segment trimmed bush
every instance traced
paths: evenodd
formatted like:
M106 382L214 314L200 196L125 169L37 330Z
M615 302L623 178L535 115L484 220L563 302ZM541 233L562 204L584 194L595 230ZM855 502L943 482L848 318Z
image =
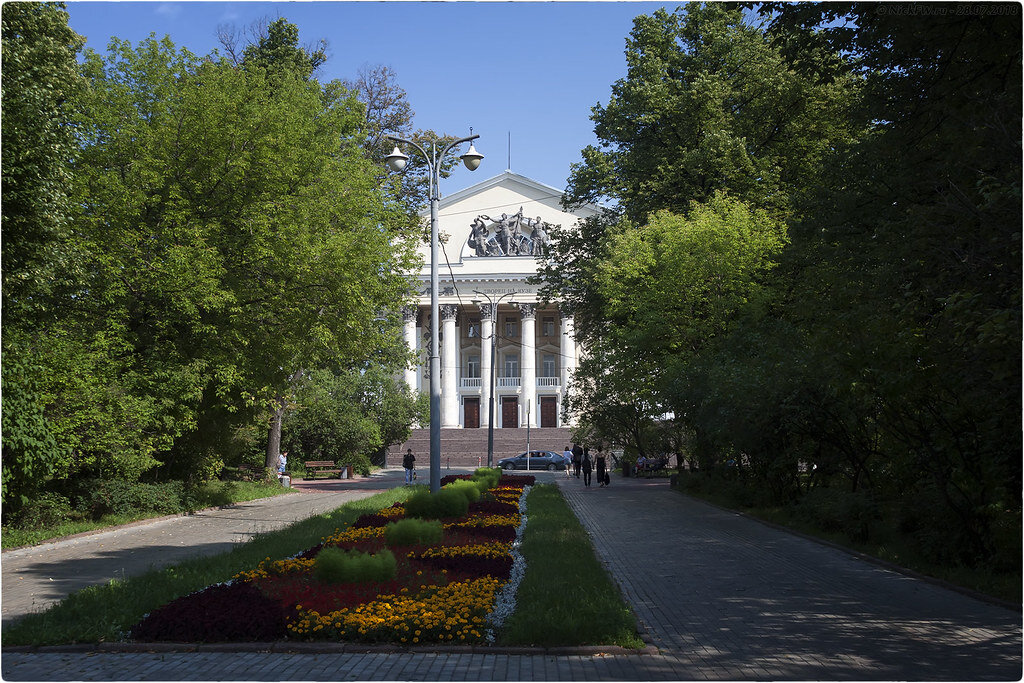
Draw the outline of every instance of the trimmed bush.
M478 501L482 492L481 489L481 482L477 481L463 480L457 480L444 487L445 489L457 491L466 497L469 503L473 503Z
M481 492L498 486L502 473L501 468L489 468L483 467L475 470L472 476L473 480L481 483L482 487Z
M443 536L443 527L440 521L431 521L420 519L408 518L387 524L385 531L385 541L388 546L434 545L440 542Z
M325 583L353 583L392 580L396 574L396 560L392 552L386 549L372 555L355 550L348 551L335 547L325 547L317 554L312 572L316 579Z
M434 494L427 492L422 492L415 494L406 501L405 508L407 517L426 519L436 519L462 517L467 514L469 503L465 494L457 490L445 488Z

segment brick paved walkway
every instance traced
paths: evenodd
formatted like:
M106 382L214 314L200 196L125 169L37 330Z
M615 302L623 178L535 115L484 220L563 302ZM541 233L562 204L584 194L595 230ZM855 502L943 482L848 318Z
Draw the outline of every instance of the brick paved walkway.
M860 560L846 553L671 492L664 479L614 479L611 487L584 489L577 480L562 481L563 491L595 541L596 550L621 587L653 642L665 652L674 653L685 669L734 679L1017 680L1021 677L1021 614Z
M580 481L542 472L539 479L557 481L593 538L598 554L622 588L656 650L634 655L593 650L580 652L386 651L339 647L302 652L282 645L247 647L204 646L187 653L166 648L126 652L89 648L3 653L2 666L4 680L649 680L1019 680L1021 676L1021 614L862 561L850 555L673 493L664 480L613 479L610 489L584 489Z

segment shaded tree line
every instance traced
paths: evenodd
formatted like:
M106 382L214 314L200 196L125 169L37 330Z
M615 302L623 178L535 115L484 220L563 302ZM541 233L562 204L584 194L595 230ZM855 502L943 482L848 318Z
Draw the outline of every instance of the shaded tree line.
M865 539L882 519L905 533L930 560L947 564L979 564L1019 570L1021 523L1021 21L1014 8L969 15L935 12L912 17L867 3L747 5L695 5L636 18L626 48L627 74L592 115L600 144L586 149L571 175L567 205L603 200L608 209L576 231L558 231L551 260L543 271L549 297L561 297L572 310L584 353L567 405L592 433L641 453L672 451L707 478L729 480L744 503L802 506Z

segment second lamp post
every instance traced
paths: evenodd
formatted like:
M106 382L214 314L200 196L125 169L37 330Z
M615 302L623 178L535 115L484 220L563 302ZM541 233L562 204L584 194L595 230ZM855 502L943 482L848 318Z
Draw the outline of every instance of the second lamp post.
M490 307L490 313L489 318L491 322L489 373L490 372L488 391L488 450L487 467L493 467L494 410L495 360L497 349L496 341L498 332L497 321L497 308L501 301L509 296L514 296L513 292L506 293L494 300L488 294L474 289L474 293L486 298ZM480 300L474 300L473 304L478 304Z
M428 166L431 233L431 328L430 361L430 432L429 479L431 492L437 492L440 487L441 442L440 437L441 417L439 336L438 273L438 216L439 194L438 188L440 164L447 152L458 145L475 140L480 135L471 135L448 143L438 152L437 141L430 142L430 153L416 142L389 135L388 139L396 143L393 151L385 159L388 166L393 171L400 172L405 169L410 158L399 150L398 144L408 144L420 153ZM471 143L469 150L459 157L470 171L476 170L483 158Z

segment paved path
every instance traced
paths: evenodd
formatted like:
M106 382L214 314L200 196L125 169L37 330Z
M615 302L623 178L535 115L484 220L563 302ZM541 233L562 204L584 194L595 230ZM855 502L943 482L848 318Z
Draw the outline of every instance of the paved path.
M613 479L612 487L584 489L578 480L541 472L540 479L559 481L569 502L594 538L597 552L621 586L654 649L635 655L598 648L576 652L445 650L394 651L350 646L314 646L311 652L292 645L204 646L188 652L163 647L147 652L88 649L3 653L4 680L832 680L1019 680L1021 676L1021 614L865 562L843 552L684 497L670 490L664 480Z

